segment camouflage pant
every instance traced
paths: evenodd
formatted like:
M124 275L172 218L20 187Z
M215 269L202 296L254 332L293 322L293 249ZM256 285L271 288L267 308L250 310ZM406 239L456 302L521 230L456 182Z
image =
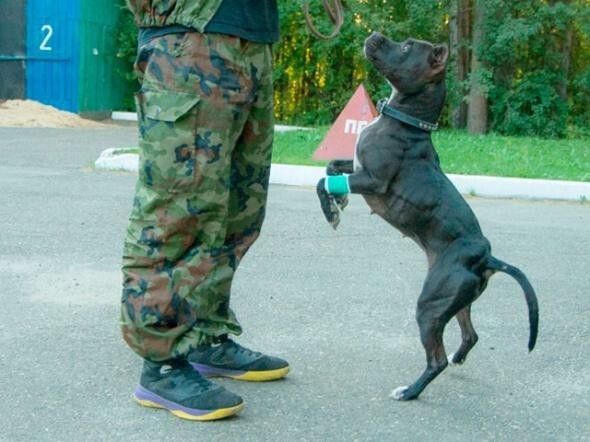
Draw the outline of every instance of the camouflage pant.
M230 36L195 33L160 36L141 48L135 68L140 75L141 89L137 96L140 138L140 165L135 197L124 245L123 267L122 326L124 339L140 356L157 361L184 355L194 346L226 333L240 334L241 328L229 306L232 279L241 259L259 235L265 212L273 135L272 58L270 45L251 43Z

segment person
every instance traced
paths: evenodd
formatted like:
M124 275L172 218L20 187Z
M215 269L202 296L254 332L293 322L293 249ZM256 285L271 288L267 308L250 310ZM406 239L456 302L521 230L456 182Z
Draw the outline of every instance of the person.
M123 251L123 287L121 317L122 334L128 345L145 360L134 397L141 405L166 409L179 417L194 420L213 420L233 415L243 408L243 398L208 380L206 376L223 376L246 381L267 381L284 377L291 368L285 360L247 349L229 337L241 334L242 329L230 305L232 281L239 263L259 235L265 213L274 127L273 112L272 45L279 37L277 0L126 0L139 28L138 54L135 66L141 87L136 97L139 126L140 161L138 178Z

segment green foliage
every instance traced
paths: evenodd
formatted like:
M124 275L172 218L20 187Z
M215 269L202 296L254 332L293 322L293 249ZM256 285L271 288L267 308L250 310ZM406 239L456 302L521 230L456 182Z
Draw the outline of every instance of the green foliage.
M120 17L118 24L119 32L117 36L118 49L117 53L117 57L121 59L125 67L120 73L124 81L134 84L132 90L136 90L138 85L137 81L137 77L134 71L133 67L137 53L137 28L132 13L124 6L124 10ZM125 110L134 110L134 99L132 95L125 99Z
M486 68L461 83L453 77L455 59L450 60L448 83L449 103L442 117L442 124L448 123L452 107L467 99L469 88L477 88L488 97L491 129L504 134L535 135L546 137L559 137L580 133L580 129L588 126L590 111L590 79L589 56L590 6L586 0L570 2L539 0L482 0L486 7L485 39L479 47L470 47L470 42L463 42L483 60ZM277 116L280 121L298 124L328 124L333 121L359 83L363 81L374 100L390 94L389 87L364 59L361 52L364 39L375 29L399 41L411 36L437 42L448 41L450 13L455 1L397 0L363 1L346 2L346 21L341 35L328 43L311 37L305 27L300 3L281 4L281 19L283 39L277 48ZM329 25L318 1L312 12L321 30L328 31ZM568 30L573 30L574 47L568 55L564 49ZM569 72L565 72L563 67L565 55L571 56ZM560 91L567 91L567 96L562 96Z
M574 44L572 58L572 91L570 95L571 105L571 122L574 127L574 131L581 133L590 134L590 2L579 0L575 5L575 12L576 44Z
M489 125L494 132L510 135L535 135L545 137L584 136L590 129L590 0L470 0L472 11L475 1L482 2L486 7L485 37L479 47L472 47L470 41L459 42L484 63L484 70L462 82L454 78L456 59L450 59L447 80L449 101L440 121L448 125L453 108L468 98L469 87L476 87L488 97ZM379 31L400 42L410 36L436 42L449 42L450 24L457 0L345 0L345 22L340 35L333 40L325 41L312 37L305 24L302 7L303 1L279 0L282 39L275 47L275 106L277 120L286 123L305 125L331 124L360 83L364 83L374 100L390 95L390 87L365 59L362 50L364 40L374 31ZM135 26L131 14L126 13L120 23L118 55L126 61L128 68L124 78L135 80L133 69L137 43ZM331 27L320 0L311 0L311 12L318 30L329 34Z
M565 134L567 121L568 107L567 103L559 97L555 89L556 77L554 73L542 70L525 74L521 79L514 83L511 89L504 89L496 86L493 92L501 95L493 102L492 108L493 127L503 134L510 134L532 136L536 135L549 138L561 137Z
M573 79L575 75L564 71L565 57L569 57L565 46L568 30L573 29L576 17L576 6L562 2L527 0L512 2L501 0L489 0L486 34L487 39L479 50L493 74L493 79L489 93L492 129L504 134L537 135L545 137L562 137L567 133L568 125L578 122L571 111L573 106L584 114L588 109L588 104L576 99L579 85ZM569 99L560 95L560 89L570 91Z
M578 75L574 80L573 85L574 92L572 98L572 120L574 126L580 131L585 131L586 135L590 135L590 107L588 103L590 100L590 63L587 68Z
M327 124L332 123L359 84L364 83L374 100L391 94L391 89L383 79L366 61L363 54L363 41L374 31L380 31L398 40L403 40L410 36L436 41L447 41L444 20L448 1L417 0L411 1L386 0L370 1L348 1L345 5L346 10L345 21L339 36L335 40L325 41L312 37L306 27L302 10L302 2L279 1L282 40L276 47L275 69L276 111L278 120L288 123L308 125L315 124ZM319 1L311 1L311 15L320 31L327 33L331 28Z

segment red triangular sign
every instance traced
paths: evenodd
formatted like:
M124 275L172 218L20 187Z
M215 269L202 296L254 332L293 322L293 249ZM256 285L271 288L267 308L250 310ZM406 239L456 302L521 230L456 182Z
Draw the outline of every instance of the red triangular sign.
M355 147L358 135L362 129L379 115L371 99L363 85L361 83L345 107L329 130L326 136L314 153L313 158L317 160L348 159L352 159L354 156Z

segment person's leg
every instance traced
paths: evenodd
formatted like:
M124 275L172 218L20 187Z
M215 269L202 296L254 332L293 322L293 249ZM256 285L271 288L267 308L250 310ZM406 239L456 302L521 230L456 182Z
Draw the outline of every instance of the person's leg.
M142 75L142 87L138 95L138 108L140 131L140 169L134 202L124 246L123 269L122 326L124 338L133 350L146 359L142 381L149 379L152 386L141 384L145 389L155 388L152 365L171 367L174 375L186 375L185 367L178 366L189 349L176 345L196 323L212 318L213 336L240 332L240 327L230 311L215 315L223 301L216 298L215 282L224 271L221 264L226 235L231 176L231 161L233 149L244 125L252 99L250 91L255 80L245 75L240 65L239 43L234 39L195 33L162 36L140 50L138 68ZM225 404L213 403L214 411L227 408L236 410L234 394ZM209 336L201 332L190 345L196 346ZM181 405L188 409L192 398L185 398ZM169 399L183 396L169 391ZM140 387L135 397L141 402L141 392ZM168 403L160 402L161 407L170 409ZM167 368L162 376L171 376Z
M126 340L141 355L156 360L186 355L190 348L216 336L240 333L241 329L228 305L229 293L224 284L233 277L232 248L227 246L233 154L258 93L264 59L254 59L261 67L249 62L239 38L192 33L182 37L177 35L160 38L149 49L141 92L137 95L140 116L140 174L125 246L124 266L123 324ZM186 337L186 331L191 330L193 335Z
M269 45L244 43L244 55L251 60L253 74L259 75L258 87L255 92L256 98L250 109L249 115L232 155L229 203L225 241L222 254L219 258L216 285L217 294L216 299L224 301L218 307L225 315L230 314L229 303L233 276L246 252L259 236L265 214L271 160L274 129L272 72L272 53ZM221 375L243 380L260 381L274 380L285 376L289 370L288 363L284 360L248 350L224 336L220 336L217 346L202 345L190 353L189 359L198 370L207 375ZM194 328L200 328L198 321Z

